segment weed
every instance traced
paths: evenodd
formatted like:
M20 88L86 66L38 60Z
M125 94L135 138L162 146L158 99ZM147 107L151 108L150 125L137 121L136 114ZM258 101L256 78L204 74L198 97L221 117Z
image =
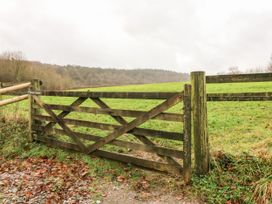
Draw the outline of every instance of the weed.
M255 203L256 200L265 197L266 199L271 199L271 197L269 198L269 191L264 190L269 188L271 184L265 178L265 183L263 180L267 174L271 173L272 165L271 160L267 160L245 154L239 155L241 156L226 155L222 152L218 153L218 157L214 157L212 164L212 168L209 175L200 177L194 176L193 179L193 190L196 194L200 196L208 203ZM256 183L256 186L254 187L253 183Z

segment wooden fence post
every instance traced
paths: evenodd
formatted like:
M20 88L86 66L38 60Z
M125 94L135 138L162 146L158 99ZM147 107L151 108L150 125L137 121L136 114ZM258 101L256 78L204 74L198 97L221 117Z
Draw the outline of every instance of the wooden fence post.
M192 102L192 109L193 125L194 145L195 163L196 175L202 175L207 174L209 170L209 149L207 117L207 104L206 85L206 81L205 72L191 72L192 98L191 96Z
M40 110L36 108L33 107L34 101L34 100L31 94L29 94L29 139L28 137L29 142L33 142L34 138L34 134L37 132L33 131L33 126L34 126L36 122L34 121L32 116L35 115L39 114ZM31 81L31 85L29 89L30 92L37 92L41 91L41 87L42 83L40 80L36 79L35 79Z
M0 117L2 117L4 118L4 111L1 107L0 109ZM0 89L3 88L3 85L1 81L0 84ZM0 101L3 99L2 94L0 94ZM0 119L1 119L2 118L0 118Z
M185 84L184 89L184 98L183 102L184 118L184 134L183 149L184 153L183 166L183 177L185 184L186 184L190 183L191 177L191 85L187 84Z

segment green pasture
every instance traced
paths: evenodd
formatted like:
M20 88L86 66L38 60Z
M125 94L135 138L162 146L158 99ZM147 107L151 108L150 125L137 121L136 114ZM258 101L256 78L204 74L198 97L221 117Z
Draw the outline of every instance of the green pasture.
M243 152L254 154L260 150L272 153L272 102L269 101L265 102L208 102L208 123L210 144L211 152L221 150L228 153L235 154L240 154ZM117 91L132 92L140 92L157 91L161 92L182 91L184 83L163 83L157 84L133 85L84 89L80 91L107 91L112 92ZM272 82L244 83L220 84L207 84L207 93L228 93L251 92L261 92L272 91ZM156 100L128 99L102 99L112 108L134 110L148 110L163 101ZM152 120L143 124L141 127L167 131L182 132L182 123ZM108 115L80 113L72 113L66 118L72 118L112 124L119 124ZM13 110L17 106L19 113L26 116L28 108L27 100L17 105L10 105L4 108L5 115L14 114ZM76 98L56 97L42 97L45 102L53 104L61 104L70 105ZM108 132L92 128L78 127L71 127L77 131L102 136L106 136ZM182 146L180 142L158 139L153 140L163 146L174 147L180 149ZM167 111L168 112L182 113L182 102ZM97 107L89 98L82 106ZM132 136L121 136L122 139L135 140ZM134 118L126 118L127 122Z

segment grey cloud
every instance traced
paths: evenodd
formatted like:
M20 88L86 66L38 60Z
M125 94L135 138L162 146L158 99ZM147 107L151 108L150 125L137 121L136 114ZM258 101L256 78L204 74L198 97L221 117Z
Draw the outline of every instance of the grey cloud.
M201 1L193 0L171 0L167 1L159 0L140 0L136 1L118 0L112 1L108 0L94 1L82 0L78 1L28 0L24 1L16 0L0 0L4 7L0 8L0 51L11 50L22 50L31 59L50 63L69 64L77 64L91 66L134 68L146 67L171 69L177 71L189 71L199 69L204 69L209 73L215 73L226 70L229 66L237 65L243 69L250 68L266 64L272 52L272 3L266 0L240 1L231 0L227 1L205 0Z

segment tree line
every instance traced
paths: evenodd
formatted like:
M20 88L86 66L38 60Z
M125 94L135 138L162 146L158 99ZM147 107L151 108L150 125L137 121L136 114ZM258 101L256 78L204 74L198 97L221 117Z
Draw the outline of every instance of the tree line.
M179 73L171 71L151 69L136 69L128 70L111 68L109 69L104 69L97 67L85 67L74 65L68 65L64 66L41 63L39 62L26 60L22 52L5 52L0 55L0 82L16 82L29 81L33 79L40 79L43 83L43 87L47 89L54 90L68 89L88 87L109 86L118 85L141 84L150 83L173 82L185 81L189 80L189 74L185 73Z
M130 70L110 68L104 69L97 67L86 67L75 65L69 65L63 66L43 63L35 61L28 61L22 52L5 52L0 55L0 82L18 82L29 81L33 79L40 79L43 83L43 87L46 89L55 90L59 90L90 87L109 86L119 85L140 84L153 83L189 81L189 73L179 73L172 71L152 69L134 69ZM238 66L231 66L227 72L217 73L220 74L232 74L251 73L272 72L272 55L270 61L266 67L261 67L248 70L244 72L240 71Z

